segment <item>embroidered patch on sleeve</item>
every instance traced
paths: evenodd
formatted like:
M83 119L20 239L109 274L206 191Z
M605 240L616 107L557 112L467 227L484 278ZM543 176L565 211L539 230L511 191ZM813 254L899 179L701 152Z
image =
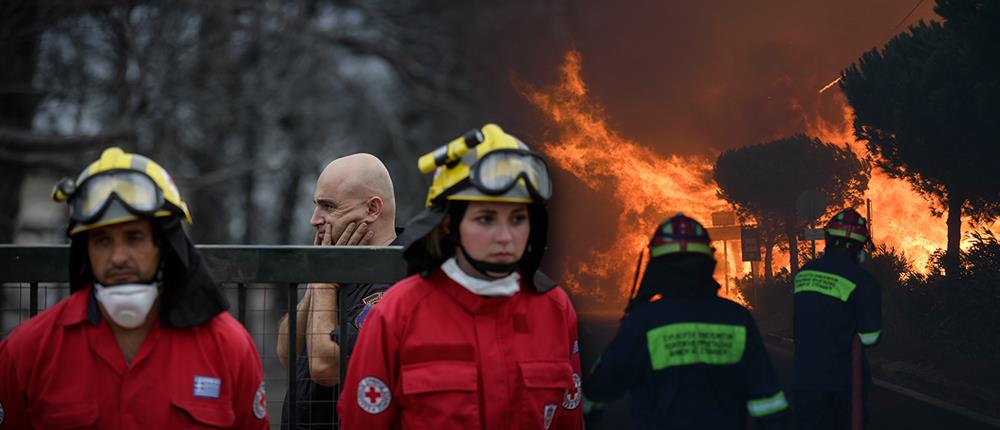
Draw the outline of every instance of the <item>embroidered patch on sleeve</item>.
M551 425L557 409L557 404L546 404L544 407L544 420L543 424L545 430L548 430Z
M582 399L581 384L581 380L580 375L574 372L572 375L572 379L574 384L574 390L572 394L568 389L565 392L564 400L562 404L565 409L570 410L576 409L579 405Z
M352 323L356 329L360 330L361 326L362 326L365 319L371 310L373 305L367 304L357 315Z
M384 293L382 292L377 292L363 298L362 301L364 305L363 309L359 312L353 323L356 329L360 329L365 319L371 311L372 307L380 301Z
M369 295L363 298L362 302L367 305L374 305L379 302L382 298L385 292L376 292Z
M193 383L193 396L199 398L210 398L217 399L220 397L221 379L216 377L201 376L195 375Z
M377 414L386 410L391 403L392 395L387 385L377 377L370 376L364 378L359 382L357 394L357 403L361 409L370 414Z
M267 413L266 406L266 392L264 382L262 381L256 391L253 401L252 410L255 417L260 420L264 419Z

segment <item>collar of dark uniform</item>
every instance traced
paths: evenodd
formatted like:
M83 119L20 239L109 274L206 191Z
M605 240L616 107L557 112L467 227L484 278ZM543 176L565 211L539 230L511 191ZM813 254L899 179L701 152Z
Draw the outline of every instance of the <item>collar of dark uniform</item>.
M59 318L59 323L66 326L75 325L86 321L95 326L99 325L101 320L101 315L97 303L93 286L89 284L82 289L70 294L65 308Z
M374 290L385 290L393 283L340 283L338 288L342 291L342 296L348 305L347 312L350 313L354 308L361 309L367 304L363 301L370 297ZM388 246L400 246L400 239L399 235L403 229L396 228L397 236Z
M709 298L716 297L720 286L712 276L715 261L709 260L688 259L683 261L662 262L654 261L649 264L640 284L638 299L647 300L656 294L660 294L663 298Z
M824 257L833 260L841 261L840 260L852 262L857 264L857 257L852 252L845 249L839 248L831 248L824 252Z
M98 301L96 295L96 290L92 286L88 295L87 319L92 325L97 326L100 324L101 319L101 315L100 311L98 307Z

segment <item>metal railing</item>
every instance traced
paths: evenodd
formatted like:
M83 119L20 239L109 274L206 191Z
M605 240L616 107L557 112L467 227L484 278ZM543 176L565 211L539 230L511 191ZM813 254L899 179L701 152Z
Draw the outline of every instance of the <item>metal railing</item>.
M246 327L248 323L248 290L250 284L275 284L287 292L288 338L287 394L289 407L286 413L289 428L296 428L296 376L297 352L295 347L297 320L298 285L308 283L391 283L405 277L405 267L402 257L402 248L397 246L381 247L357 246L353 247L208 245L197 246L216 282L236 285L236 318ZM0 245L0 284L7 288L12 284L28 284L28 315L34 317L40 310L39 297L41 284L52 283L68 284L69 246L37 246ZM339 326L343 327L345 312L343 299L338 301Z

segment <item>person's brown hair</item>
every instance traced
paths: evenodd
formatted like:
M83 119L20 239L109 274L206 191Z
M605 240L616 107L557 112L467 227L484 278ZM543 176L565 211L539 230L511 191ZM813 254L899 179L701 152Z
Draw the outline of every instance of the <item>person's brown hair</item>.
M446 216L443 221L428 234L424 244L427 252L433 261L443 261L448 259L454 254L454 250L448 237L448 234L445 230L445 225L449 218Z

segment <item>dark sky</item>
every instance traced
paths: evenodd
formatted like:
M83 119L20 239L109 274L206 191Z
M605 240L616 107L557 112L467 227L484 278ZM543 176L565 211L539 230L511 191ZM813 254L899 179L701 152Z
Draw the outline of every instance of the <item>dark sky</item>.
M510 87L510 75L542 87L558 80L557 69L567 49L577 49L583 57L583 76L590 89L591 98L605 107L611 125L628 138L656 148L660 153L713 154L721 150L767 141L803 130L803 119L819 114L831 121L840 118L840 103L835 89L821 95L816 92L867 50L885 43L891 31L918 2L914 0L848 0L844 1L740 0L676 1L633 0L617 1L578 0L549 2L512 2L484 11L477 23L479 35L470 39L471 55L479 65L498 102L496 114L519 129L528 129L526 139L547 129L542 116ZM933 0L923 1L905 24L933 17Z

